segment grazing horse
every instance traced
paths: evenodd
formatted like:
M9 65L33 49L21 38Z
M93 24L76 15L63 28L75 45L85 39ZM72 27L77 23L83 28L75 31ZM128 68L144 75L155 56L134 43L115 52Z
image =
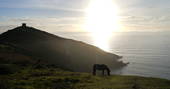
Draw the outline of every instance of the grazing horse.
M93 67L93 75L96 75L96 70L101 70L102 71L102 75L104 75L105 69L107 71L107 75L110 76L110 69L106 66L108 65L102 64L94 64Z

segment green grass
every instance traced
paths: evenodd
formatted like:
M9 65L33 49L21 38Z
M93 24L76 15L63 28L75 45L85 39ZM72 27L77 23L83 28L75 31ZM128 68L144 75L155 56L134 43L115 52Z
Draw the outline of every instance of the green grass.
M0 78L0 89L133 89L132 87L135 85L139 89L170 89L170 82L169 80L154 78L150 78L134 76L122 76L118 75L106 76L94 76L88 73L84 73L72 72L59 69L35 69L27 68L25 69L20 71L16 73L8 75L1 75Z

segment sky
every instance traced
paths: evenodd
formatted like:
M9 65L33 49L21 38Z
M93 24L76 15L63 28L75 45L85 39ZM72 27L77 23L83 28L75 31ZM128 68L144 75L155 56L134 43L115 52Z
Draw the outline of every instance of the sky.
M7 30L15 27L21 25L21 23L26 23L30 26L32 26L50 32L81 32L85 31L83 27L86 17L86 13L85 11L89 4L91 0L0 0L0 32L3 32ZM119 11L118 16L119 16L122 28L121 27L122 31L140 31L138 32L145 31L169 31L170 29L170 0L113 0L114 4L117 6Z

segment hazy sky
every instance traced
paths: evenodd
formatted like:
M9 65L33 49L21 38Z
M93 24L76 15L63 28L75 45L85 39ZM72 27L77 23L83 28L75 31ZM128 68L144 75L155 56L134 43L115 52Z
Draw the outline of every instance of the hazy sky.
M15 27L19 25L23 22L25 22L32 26L49 31L50 32L59 32L57 31L65 32L69 32L82 31L82 26L84 22L85 18L85 10L88 6L90 0L0 0L0 31L2 32L8 29ZM113 0L114 3L118 6L119 10L119 15L121 23L123 27L123 30L128 31L166 31L170 30L170 0Z

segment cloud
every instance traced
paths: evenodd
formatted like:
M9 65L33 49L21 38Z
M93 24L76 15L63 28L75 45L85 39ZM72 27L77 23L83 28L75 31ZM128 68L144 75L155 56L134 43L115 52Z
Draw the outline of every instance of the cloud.
M38 9L46 9L57 10L68 11L79 12L83 12L86 4L85 3L84 5L85 1L89 1L87 0L78 1L76 0L11 0L13 1L9 0L3 0L1 1L0 2L0 8L23 8Z
M82 29L80 25L83 25L85 19L84 10L87 7L90 0L0 0L0 26L15 26L19 25L23 22L27 23L31 26L33 26L51 31L80 31L76 29ZM169 9L170 0L125 0L127 1L121 0L114 0L115 4L120 8L119 15L121 18L121 24L123 25L124 29L130 30L134 30L138 29L142 30L147 29L145 30L151 29L149 30L156 29L162 30L166 29L169 30L170 28L170 7Z
M121 21L120 21L123 26L124 26L126 30L138 30L145 31L149 30L147 31L151 30L149 31L153 30L157 30L161 31L168 30L170 29L170 24L169 26L170 22L170 15L168 16L123 16L121 17Z
M84 30L81 30L81 24L84 22L82 22L84 18L83 17L81 18L82 17L76 18L78 17L74 18L73 17L63 18L51 18L53 17L49 18L48 17L38 18L34 18L30 17L32 18L26 17L28 18L7 18L5 21L1 22L0 21L0 26L1 30L5 30L3 29L7 30L11 28L12 25L13 29L15 27L21 25L21 23L27 23L29 27L30 26L35 27L42 30L50 32L80 32Z

